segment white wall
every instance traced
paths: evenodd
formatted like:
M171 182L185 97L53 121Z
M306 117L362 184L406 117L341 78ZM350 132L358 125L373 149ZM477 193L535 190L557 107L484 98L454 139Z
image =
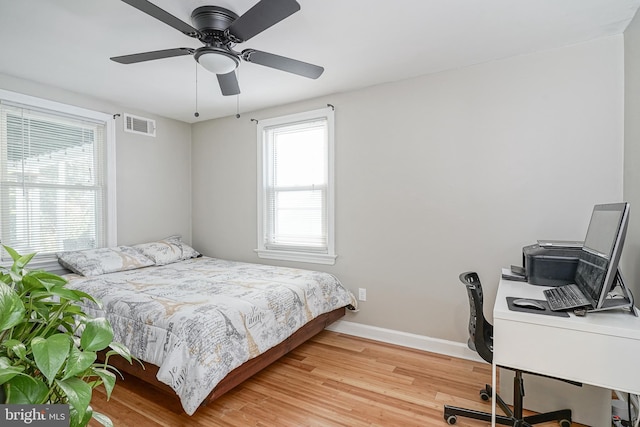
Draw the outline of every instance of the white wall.
M624 138L625 142L624 155L624 198L631 203L629 227L622 258L622 269L625 280L632 291L635 298L640 298L640 121L638 117L640 113L640 18L636 15L624 34L625 50L625 113Z
M368 288L368 299L357 314L348 314L345 320L459 342L466 342L468 310L466 293L456 277L464 270L477 270L483 280L488 308L492 306L500 267L521 263L521 247L542 238L583 239L593 204L622 199L623 129L623 37L616 36L562 49L513 58L250 113L196 124L192 126L193 244L209 256L261 262L255 255L256 237L256 129L250 118L260 119L321 107L331 102L336 108L336 248L339 256L335 266L281 263L334 272L350 289Z
M162 238L172 234L181 234L188 243L191 238L191 129L189 124L156 116L140 111L135 111L82 95L42 85L5 75L0 74L0 88L111 114L126 112L157 120L157 138L152 138L123 132L122 116L116 120L116 157L118 244L133 244Z

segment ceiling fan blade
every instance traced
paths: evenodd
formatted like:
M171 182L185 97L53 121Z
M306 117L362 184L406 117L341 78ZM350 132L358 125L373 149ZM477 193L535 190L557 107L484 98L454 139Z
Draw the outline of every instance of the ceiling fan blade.
M159 59L193 54L194 49L188 48L173 48L175 49L170 49L140 53L109 58L113 61L123 64L129 64Z
M241 41L246 41L301 9L296 0L261 0L244 14L234 21L228 28L229 33Z
M235 71L225 74L217 74L217 78L223 95L226 96L238 95L240 92L239 86Z
M276 69L306 77L313 79L317 79L323 73L324 68L319 66L281 56L252 49L247 49L242 52L242 58L248 62L254 63Z
M172 27L191 37L201 38L203 35L200 31L188 24L157 6L146 0L122 0L122 1L147 14Z

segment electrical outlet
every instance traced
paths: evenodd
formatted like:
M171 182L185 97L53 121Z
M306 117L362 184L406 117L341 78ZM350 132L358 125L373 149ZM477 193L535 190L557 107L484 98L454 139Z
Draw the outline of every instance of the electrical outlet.
M366 295L366 288L359 288L358 291L359 291L358 300L361 301L366 301L367 296Z

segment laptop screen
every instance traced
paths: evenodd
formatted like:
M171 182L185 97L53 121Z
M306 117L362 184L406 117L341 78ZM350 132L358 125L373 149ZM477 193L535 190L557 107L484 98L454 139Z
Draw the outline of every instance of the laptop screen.
M580 255L576 272L575 281L587 298L590 298L595 309L603 288L608 264L608 260L593 254L583 249Z

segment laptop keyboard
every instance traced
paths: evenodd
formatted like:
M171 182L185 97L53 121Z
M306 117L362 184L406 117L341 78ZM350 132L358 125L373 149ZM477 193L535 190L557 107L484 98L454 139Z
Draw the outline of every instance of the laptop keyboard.
M544 294L549 306L552 311L564 310L579 307L591 305L591 303L587 300L579 289L575 284L552 288L544 291Z

